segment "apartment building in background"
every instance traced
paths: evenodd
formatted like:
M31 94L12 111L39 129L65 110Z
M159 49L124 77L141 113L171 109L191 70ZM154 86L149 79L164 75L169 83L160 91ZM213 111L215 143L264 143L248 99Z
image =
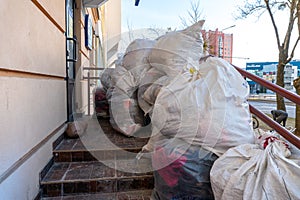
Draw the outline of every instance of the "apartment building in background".
M247 71L260 77L270 82L275 83L276 83L276 76L277 66L278 62L252 62L250 63L246 63L246 71ZM295 88L293 86L293 80L300 76L300 61L298 60L293 60L286 65L284 71L284 88L290 91L291 91L295 92ZM250 86L250 93L273 93L272 91L268 90L265 88L254 82L255 81L248 80L248 82Z
M233 43L233 34L227 34L222 32L217 29L213 31L211 30L208 31L204 30L201 31L205 44L205 45L208 50L209 54L214 55L216 56L224 59L231 63L232 63Z
M1 199L35 199L39 191L39 179L43 169L50 163L52 158L52 146L58 138L62 136L67 126L68 122L87 113L88 109L88 91L93 89L93 84L88 85L87 76L89 72L91 76L97 75L96 70L89 70L89 68L98 68L108 66L116 56L116 49L118 45L118 37L121 31L121 0L53 0L49 1L41 0L0 0L0 11L2 15L0 22L2 28L0 32L0 95L2 99L0 105L0 188Z

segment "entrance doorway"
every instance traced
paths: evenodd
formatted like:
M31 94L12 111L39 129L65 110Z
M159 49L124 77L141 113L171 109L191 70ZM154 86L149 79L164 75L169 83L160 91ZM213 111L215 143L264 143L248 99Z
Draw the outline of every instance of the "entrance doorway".
M66 0L66 34L65 32L66 38L66 70L67 92L67 107L68 121L74 121L75 107L75 76L76 78L75 64L77 61L77 41L76 37L74 33L74 16L75 0Z

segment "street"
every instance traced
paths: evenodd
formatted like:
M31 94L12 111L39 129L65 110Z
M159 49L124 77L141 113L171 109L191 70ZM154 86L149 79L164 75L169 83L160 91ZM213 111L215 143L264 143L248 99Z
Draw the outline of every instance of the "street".
M276 108L276 102L272 101L253 101L249 100L248 102L253 106L264 113L269 114L271 114L271 110L277 109ZM295 118L295 106L293 105L287 105L286 103L286 107L288 114L288 116L291 118Z

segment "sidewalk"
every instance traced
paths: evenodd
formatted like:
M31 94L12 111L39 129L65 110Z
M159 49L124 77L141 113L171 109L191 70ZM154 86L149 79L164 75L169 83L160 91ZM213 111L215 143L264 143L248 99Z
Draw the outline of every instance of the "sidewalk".
M274 94L266 94L263 93L259 94L250 94L248 98L248 100L253 101L263 101L276 102L276 95ZM294 105L296 104L287 99L285 99L285 103L290 105Z
M276 95L274 94L265 94L261 93L263 94L250 94L248 99L251 100L263 100L276 101Z

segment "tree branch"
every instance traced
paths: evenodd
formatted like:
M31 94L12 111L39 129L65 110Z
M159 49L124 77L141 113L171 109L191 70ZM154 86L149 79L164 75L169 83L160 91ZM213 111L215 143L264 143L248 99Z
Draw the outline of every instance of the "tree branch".
M291 53L290 57L288 58L286 64L290 62L293 58L294 57L294 53L298 44L298 43L300 40L300 36L299 36L296 41L292 50Z
M201 19L202 13L200 10L200 1L198 0L196 1L191 1L190 4L191 7L189 11L187 12L188 16L189 17L185 18L180 16L179 17L183 26L186 27L191 25L197 22Z
M298 0L296 14L297 17L298 15L298 20L297 25L298 23L298 31L300 36L300 0Z
M269 4L269 0L264 0L265 4L266 4L266 8L268 12L272 22L273 27L275 32L277 44L279 51L281 47L280 40L280 39L277 26L272 12L271 8Z
M295 20L296 3L298 1L294 0L290 6L290 12L288 28L286 32L285 38L284 40L284 44L283 44L285 49L288 49L289 47L290 40L294 24Z

